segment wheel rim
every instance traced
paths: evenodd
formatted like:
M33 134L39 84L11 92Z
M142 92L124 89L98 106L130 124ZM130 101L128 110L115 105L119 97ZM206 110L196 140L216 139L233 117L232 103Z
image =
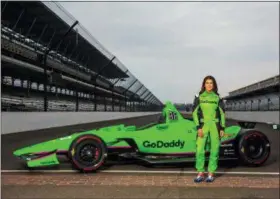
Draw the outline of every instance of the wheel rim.
M245 149L245 153L247 157L253 160L258 159L262 157L264 152L265 152L265 147L264 143L262 139L258 137L251 137L246 140L246 143L244 147Z
M78 162L79 162L86 165L93 165L97 163L100 158L100 156L101 152L99 147L98 147L94 144L86 144L82 146L81 147L78 154L79 154L78 159L77 157Z

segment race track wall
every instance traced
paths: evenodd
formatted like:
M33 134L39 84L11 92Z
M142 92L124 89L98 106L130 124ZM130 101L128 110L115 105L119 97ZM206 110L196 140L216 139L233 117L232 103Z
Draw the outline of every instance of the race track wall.
M226 112L226 117L232 119L240 121L240 120L245 121L257 122L264 123L275 124L279 124L279 111L257 111L253 112L245 111L228 111L230 112Z
M280 112L278 111L255 111L251 112L247 111L228 111L225 113L227 119L231 119L239 121L260 122L258 123L280 124L279 123L280 118L279 116ZM190 115L190 118L192 113L193 112L186 112L186 114Z
M72 125L96 122L129 118L142 116L155 115L159 112L44 112L1 112L1 134L6 134L34 130Z

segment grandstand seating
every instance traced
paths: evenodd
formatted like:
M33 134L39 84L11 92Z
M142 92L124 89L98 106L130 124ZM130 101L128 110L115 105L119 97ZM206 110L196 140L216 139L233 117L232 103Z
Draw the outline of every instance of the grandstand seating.
M43 97L38 97L31 96L33 97L19 96L13 96L9 94L2 94L1 100L2 106L2 111L43 111L44 109L44 104ZM72 100L68 100L54 99L56 98L50 96L50 98L48 104L48 111L75 111L76 107L76 103ZM80 100L79 103L79 111L93 111L94 109L94 105L92 102L88 102ZM97 110L95 111L104 111L105 109L105 105L103 104L97 104ZM106 111L112 111L112 105L107 105L106 107ZM115 105L114 109L119 110L119 106ZM122 107L121 111L124 111L124 107Z
M230 101L230 100L226 102L226 110L231 111L275 111L279 110L279 93L269 93L271 94L262 95L253 97L243 98L239 100Z
M258 82L247 86L236 90L228 93L230 96L234 96L243 94L255 91L257 90L266 89L270 87L276 86L279 85L280 77L279 75L272 77Z
M27 3L18 2L2 2L1 4L5 9L2 10L1 30L1 50L2 78L2 111L105 111L130 111L131 106L127 104L133 103L134 111L138 111L159 109L162 104L145 85L140 82L121 62L117 57L113 55L107 50L74 18L58 3L36 1ZM17 17L11 13L25 13ZM46 93L44 89L44 84L48 84L47 85Z
M225 100L225 110L228 111L279 111L280 109L280 97L279 93L273 92L274 93L269 93L265 95L260 95L252 97L242 98L238 100ZM190 104L186 104L186 111L191 113L193 104L189 103Z

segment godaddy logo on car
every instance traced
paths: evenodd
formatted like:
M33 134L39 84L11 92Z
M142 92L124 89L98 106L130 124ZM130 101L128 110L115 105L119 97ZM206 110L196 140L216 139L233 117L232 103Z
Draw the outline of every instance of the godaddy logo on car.
M143 142L143 146L147 148L170 148L179 147L181 149L184 147L185 141L178 140L178 141L173 140L173 141L168 142L158 141L154 142L146 141Z

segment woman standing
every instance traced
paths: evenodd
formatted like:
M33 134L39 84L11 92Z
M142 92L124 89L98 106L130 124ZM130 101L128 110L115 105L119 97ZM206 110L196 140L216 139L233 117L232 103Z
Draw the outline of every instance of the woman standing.
M197 127L198 135L197 139L196 158L196 168L198 172L198 176L194 180L194 182L200 182L204 181L204 177L205 167L204 169L205 161L205 146L207 138L209 137L211 142L209 163L208 168L208 177L206 178L206 182L214 182L214 174L217 168L218 160L219 157L220 139L224 134L225 123L225 119L224 108L223 103L219 96L217 84L215 78L211 76L208 76L204 78L199 96L196 97L194 101L193 114L194 121Z

